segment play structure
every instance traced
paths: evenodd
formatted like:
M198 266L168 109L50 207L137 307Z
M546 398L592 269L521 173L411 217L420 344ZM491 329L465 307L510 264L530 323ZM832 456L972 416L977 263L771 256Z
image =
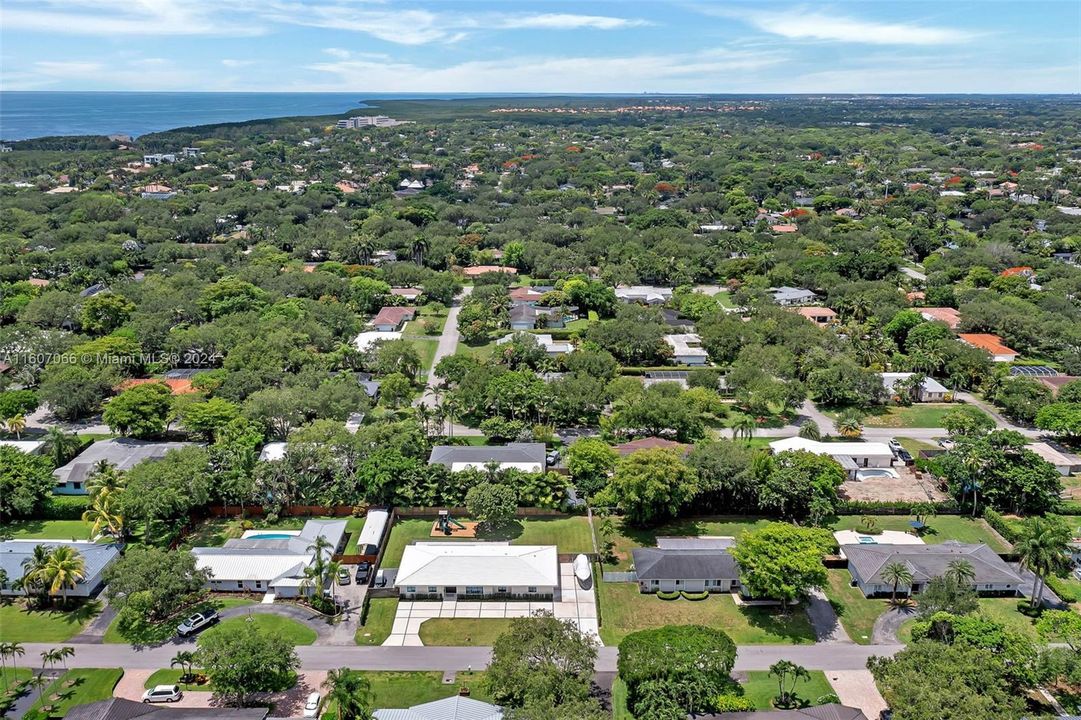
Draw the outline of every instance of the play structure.
M440 510L432 529L431 536L436 537L442 536L449 537L476 538L478 522L462 522L455 520L447 510Z

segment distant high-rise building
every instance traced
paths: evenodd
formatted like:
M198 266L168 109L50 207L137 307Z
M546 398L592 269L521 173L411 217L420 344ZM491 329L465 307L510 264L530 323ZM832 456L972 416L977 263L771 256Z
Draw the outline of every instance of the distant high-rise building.
M387 116L378 115L376 116L357 116L337 121L336 126L340 129L357 129L363 127L393 127L405 123Z

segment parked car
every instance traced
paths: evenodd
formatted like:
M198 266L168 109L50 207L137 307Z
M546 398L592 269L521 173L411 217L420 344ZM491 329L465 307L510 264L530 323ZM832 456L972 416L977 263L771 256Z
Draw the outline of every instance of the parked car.
M355 578L358 584L367 582L369 578L371 568L371 564L367 561L363 561L358 564L356 571Z
M375 586L381 588L387 586L387 578L382 569L381 569L376 572Z
M161 703L159 702L171 703L180 700L183 694L178 685L159 685L144 692L141 700L145 703Z
M895 439L888 440L888 445L895 454L899 454L903 450L903 446Z
M558 450L553 450L547 454L546 459L546 465L555 465L560 461L561 455Z
M351 580L350 574L347 568L342 567L338 569L337 576L337 583L340 585L346 585L350 584Z
M220 618L215 610L210 610L204 612L196 613L186 619L177 627L177 631L180 636L185 637L195 633L218 622Z
M318 716L321 697L318 692L313 692L308 696L303 713L303 717L308 718L313 718Z

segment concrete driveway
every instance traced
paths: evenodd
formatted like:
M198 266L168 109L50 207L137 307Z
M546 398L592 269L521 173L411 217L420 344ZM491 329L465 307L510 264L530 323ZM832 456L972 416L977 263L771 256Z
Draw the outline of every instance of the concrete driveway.
M877 720L880 716L881 711L887 709L887 704L879 692L872 676L868 670L832 670L826 672L826 676L842 704L847 706L859 708L871 720Z
M317 670L311 670L298 673L296 684L288 690L280 693L257 693L252 698L256 704L273 703L275 707L275 715L282 717L301 717L308 694L315 692L325 693L320 687L327 675L327 671ZM141 701L145 683L154 671L150 670L127 670L112 692L117 697L137 701ZM214 700L212 691L186 691L178 702L163 705L172 708L205 708L218 707L222 704Z

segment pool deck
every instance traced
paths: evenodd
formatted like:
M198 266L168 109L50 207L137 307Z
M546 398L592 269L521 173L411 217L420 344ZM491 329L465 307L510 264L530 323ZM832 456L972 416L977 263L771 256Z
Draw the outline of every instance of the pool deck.
M860 538L871 538L877 544L908 545L925 544L922 539L912 534L898 531L884 530L878 535L869 535L850 530L840 530L833 534L840 546L849 545L868 544L865 540L862 544Z

